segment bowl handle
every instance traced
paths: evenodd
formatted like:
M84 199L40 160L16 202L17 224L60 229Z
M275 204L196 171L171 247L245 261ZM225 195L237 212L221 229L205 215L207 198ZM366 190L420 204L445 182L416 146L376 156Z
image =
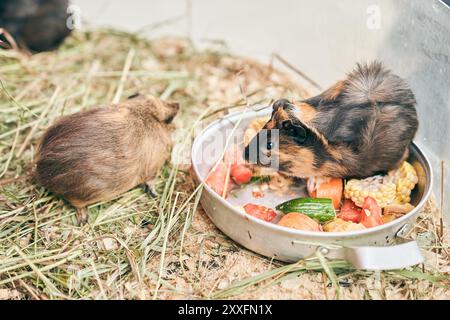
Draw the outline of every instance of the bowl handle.
M343 252L343 258L352 264L356 269L375 270L386 270L401 269L422 263L424 260L416 241L406 241L406 242L392 246L376 247L374 246L342 248Z
M332 249L324 247L319 247L318 250L325 256L336 259L344 259L351 263L356 269L375 270L386 270L401 269L422 263L424 259L420 251L418 244L415 240L409 240L402 237L402 233L407 227L406 225L397 232L396 236L397 244L392 246L372 246L350 247L343 247L336 249Z

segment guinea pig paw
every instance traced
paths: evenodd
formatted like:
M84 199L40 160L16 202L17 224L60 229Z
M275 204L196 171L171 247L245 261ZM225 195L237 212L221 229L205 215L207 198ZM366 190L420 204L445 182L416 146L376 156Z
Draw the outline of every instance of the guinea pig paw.
M144 188L145 192L150 196L148 197L154 198L158 197L158 194L155 187L155 181L152 180L145 183Z
M79 226L85 225L88 221L87 209L85 208L77 208L76 214L76 218Z

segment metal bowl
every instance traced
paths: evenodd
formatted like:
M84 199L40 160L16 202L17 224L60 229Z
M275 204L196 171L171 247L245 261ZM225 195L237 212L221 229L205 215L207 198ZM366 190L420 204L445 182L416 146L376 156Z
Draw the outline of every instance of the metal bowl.
M423 260L415 241L405 242L402 237L414 224L418 214L430 196L433 176L429 160L418 146L413 143L410 147L410 156L408 160L416 169L420 180L411 194L412 203L415 207L411 212L386 224L368 229L348 232L316 232L297 230L284 227L249 216L239 210L235 204L236 198L231 201L224 199L218 195L208 186L204 185L201 198L202 207L215 225L230 238L247 248L264 256L287 262L295 261L312 255L318 250L329 258L345 258L358 268L369 269L395 269L419 263ZM268 108L255 107L251 110L231 114L211 124L198 135L194 142L192 149L192 160L193 170L198 183L202 183L212 167L221 154L207 151L222 150L228 139L242 143L243 132L252 120L258 117L269 116L272 111ZM243 204L255 201L251 199L246 202L245 195L243 199L238 199ZM392 245L399 242L403 244Z

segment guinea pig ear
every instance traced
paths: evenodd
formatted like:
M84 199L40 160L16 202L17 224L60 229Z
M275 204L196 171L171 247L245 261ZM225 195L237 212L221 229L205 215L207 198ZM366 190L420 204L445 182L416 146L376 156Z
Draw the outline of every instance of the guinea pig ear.
M178 112L180 107L178 102L163 102L163 103L165 110L162 110L161 114L161 118L160 120L165 122L166 123L171 123L173 119L176 115Z
M176 115L180 107L178 102L169 101L165 101L150 95L146 95L145 98L141 105L145 105L153 116L154 116L156 120L166 123L171 123L173 119Z
M308 136L309 130L305 125L299 122L289 119L282 122L282 129L286 132L288 136L298 143L301 144L305 142Z

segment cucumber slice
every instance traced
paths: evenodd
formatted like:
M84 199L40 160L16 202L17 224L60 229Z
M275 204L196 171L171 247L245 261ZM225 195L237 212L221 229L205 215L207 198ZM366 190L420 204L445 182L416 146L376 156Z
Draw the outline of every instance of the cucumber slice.
M285 202L276 206L276 209L285 213L295 212L304 214L316 220L321 223L327 222L336 218L336 213L333 206L332 199L324 198L297 198Z

